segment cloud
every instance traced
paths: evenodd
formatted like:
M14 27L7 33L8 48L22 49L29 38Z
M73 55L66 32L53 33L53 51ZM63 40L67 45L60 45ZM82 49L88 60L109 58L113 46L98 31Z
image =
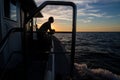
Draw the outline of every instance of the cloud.
M88 17L89 16L94 17L98 17L99 18L104 16L105 14L106 13L101 13L97 12L100 11L96 9L95 11L94 9L92 10L80 9L79 9L77 13L78 13L78 16L84 16Z
M68 1L73 2L79 6L80 5L78 4L83 5L90 3L95 3L99 1L100 0L49 0L50 1ZM41 3L42 3L48 0L46 0L34 0L36 3L38 7Z
M88 18L79 19L78 21L82 22L83 23L88 23L93 22L91 21L95 18L93 17L86 17Z
M80 19L79 21L83 23L89 23L93 20L87 19Z
M118 15L119 17L120 15L120 14Z
M108 18L112 18L116 16L108 16L110 15L104 17Z
M72 19L72 8L71 7L67 7L63 6L65 7L61 6L47 6L41 11L43 14L43 15L45 18L46 20L49 16L53 16L56 18L54 19L64 20L71 21Z
M89 13L86 15L96 17L100 17L99 18L104 16L106 14L104 13L99 14L101 13Z
M97 2L106 3L111 3L116 2L120 2L120 0L104 0L100 1L102 0L97 0Z
M10 7L11 8L10 13L10 19L17 21L15 20L17 20L17 16L16 7L15 6L11 4Z
M107 3L116 2L120 2L120 0L101 0L103 1L99 0L62 0L64 1L69 1L74 2L77 6L77 16L78 20L84 23L88 23L92 22L93 19L95 19L95 17L98 18L111 18L116 17L108 14L110 13L106 14L108 13L106 12L101 9L99 8L101 7L97 8L97 7L92 5L92 3ZM72 9L69 7L65 7L59 6L55 7L57 6L46 6L42 11L42 13L45 19L46 19L50 16L54 16L55 18L56 19L61 20L65 20L69 21L72 20ZM34 1L38 4L36 5L39 5L45 1L48 1L46 0L36 0ZM53 1L61 1L61 0L51 0ZM50 1L52 1L50 0L48 0Z
M91 20L95 18L93 17L88 17L88 19L92 19Z
M93 10L89 10L87 11L95 13L101 11L98 9L91 9Z
M89 23L93 21L91 20L95 18L92 17L99 17L97 18L103 17L104 14L102 13L97 13L101 10L95 9L94 8L94 7L88 4L91 3L95 3L98 1L96 0L90 0L92 1L86 0L73 0L75 1L71 0L64 0L67 1L72 1L77 4L78 9L77 12L77 16L79 17L84 16L89 18L80 19L80 21L84 23ZM47 6L41 11L45 19L46 19L50 16L54 16L56 20L57 19L60 20L64 20L71 21L72 19L72 8L70 7L56 6L58 7L54 6ZM36 0L37 3L39 3L39 0ZM43 1L45 0L41 0L41 4Z
M17 18L16 14L14 14L10 15L10 17L11 19L16 21L17 19Z

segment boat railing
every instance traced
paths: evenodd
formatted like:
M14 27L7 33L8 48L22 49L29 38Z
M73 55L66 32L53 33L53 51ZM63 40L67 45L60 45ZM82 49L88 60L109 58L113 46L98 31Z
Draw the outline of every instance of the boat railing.
M67 78L71 78L70 75L70 70L71 72L70 68L71 62L70 64L71 56L71 52L67 52L65 49L65 47L63 47L63 45L59 39L55 37L57 36L53 35L51 36L52 40L52 47L50 52L49 59L47 60L49 60L47 64L49 64L46 66L52 69L48 70L47 71L45 75L45 80L57 80L59 78L63 78L63 77L67 79ZM68 32L66 33L70 33L72 32ZM58 33L57 31L56 33Z
M8 41L9 38L12 33L17 32L22 32L23 31L22 28L12 28L10 29L9 29L7 33L3 39L1 40L0 45L0 54L1 56L2 52L7 45ZM8 65L12 57L16 52L12 52L10 56L9 56L7 61L5 62L7 63L2 66L3 68L1 72L0 79L1 80L2 80L2 79L4 76ZM18 51L17 53L19 53Z
M8 32L2 40L1 39L0 46L0 53L1 55L2 51L6 45L7 43L7 41L10 35L15 32L22 32L22 28L10 28L12 29L8 30Z

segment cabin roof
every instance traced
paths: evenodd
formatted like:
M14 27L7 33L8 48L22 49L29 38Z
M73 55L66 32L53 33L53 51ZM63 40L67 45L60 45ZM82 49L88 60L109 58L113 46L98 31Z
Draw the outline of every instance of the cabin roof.
M43 16L40 12L38 13L34 16L36 18L43 17Z
M37 6L34 0L19 0L19 2L20 2L22 7L24 10L25 11L30 13L31 15L37 7ZM43 16L40 12L34 17L43 17Z

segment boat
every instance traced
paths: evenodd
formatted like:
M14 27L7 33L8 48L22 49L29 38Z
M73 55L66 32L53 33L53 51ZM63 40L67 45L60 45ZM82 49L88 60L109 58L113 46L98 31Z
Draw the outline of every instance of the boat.
M77 12L76 6L73 2L57 1L46 1L43 3L38 7L36 5L34 1L35 0L0 0L0 80L47 80L72 80L73 74L74 63L75 45L76 25L76 10ZM73 24L71 33L72 35L71 51L69 54L69 60L67 56L66 57L66 52L64 48L61 44L61 43L56 37L51 34L49 34L51 37L51 45L46 44L42 44L46 42L43 40L41 40L41 41L36 38L35 38L34 34L37 32L33 31L34 22L33 18L39 18L43 17L43 16L40 11L47 5L54 5L59 6L57 5L67 6L71 6L73 9L73 20L72 24Z

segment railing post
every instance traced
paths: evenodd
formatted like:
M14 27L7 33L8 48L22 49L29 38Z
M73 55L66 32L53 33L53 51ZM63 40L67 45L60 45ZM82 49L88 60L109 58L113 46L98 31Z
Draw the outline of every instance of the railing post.
M74 59L75 53L75 49L76 35L76 22L77 12L77 8L74 4L73 9L73 20L72 27L73 25L72 30L72 40L71 53L71 68L70 75L73 79L74 66Z

